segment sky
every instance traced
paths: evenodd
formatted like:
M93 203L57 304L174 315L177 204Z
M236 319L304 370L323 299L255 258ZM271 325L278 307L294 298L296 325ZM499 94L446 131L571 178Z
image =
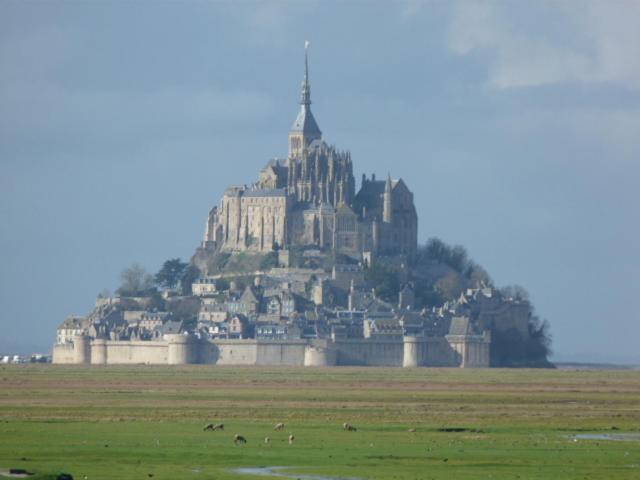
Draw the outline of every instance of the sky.
M403 178L415 195L421 243L434 236L466 247L471 257L486 268L498 286L517 284L526 287L540 317L550 321L555 359L639 363L640 315L635 305L640 271L640 43L640 1L590 1L225 2L1 1L0 7L0 351L50 351L57 325L69 314L88 314L99 292L117 289L120 271L136 261L154 273L168 258L188 259L201 240L207 215L228 185L251 183L269 158L287 156L287 133L297 113L305 40L309 40L312 109L327 142L351 152L357 180L364 173Z

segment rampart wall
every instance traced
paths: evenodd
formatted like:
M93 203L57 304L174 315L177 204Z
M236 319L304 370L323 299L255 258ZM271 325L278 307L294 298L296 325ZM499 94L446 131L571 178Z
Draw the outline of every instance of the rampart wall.
M395 339L383 340L341 339L334 342L327 340L308 341L304 340L198 340L193 336L177 335L168 335L162 341L113 341L82 336L74 337L74 343L55 345L53 351L53 362L60 364L147 364L170 365L194 364L227 365L296 366L320 366L343 365L415 367L432 366L489 367L489 338L484 336L462 337L458 336L438 337L405 337L401 340Z
M54 345L52 355L52 362L58 364L70 364L74 363L74 344L68 343L66 344L58 344Z

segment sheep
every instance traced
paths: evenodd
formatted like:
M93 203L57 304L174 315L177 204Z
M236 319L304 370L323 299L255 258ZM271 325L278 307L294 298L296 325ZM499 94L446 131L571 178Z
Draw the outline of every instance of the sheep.
M357 431L357 428L353 426L348 423L344 423L343 425L343 429L346 431Z
M264 442L265 444L269 444L271 440L270 439L269 437L265 437Z
M234 444L246 444L247 442L246 438L238 434L237 433L234 437Z
M412 428L408 429L408 432L411 433L415 433L416 431L416 429L415 428Z
M205 431L209 431L224 430L224 424L215 424L209 423L211 424L207 424L203 429Z
M288 438L288 441L290 445L294 443L295 438L293 434L290 434Z
M283 423L277 423L274 428L274 430L279 431L283 430L285 428L285 424Z

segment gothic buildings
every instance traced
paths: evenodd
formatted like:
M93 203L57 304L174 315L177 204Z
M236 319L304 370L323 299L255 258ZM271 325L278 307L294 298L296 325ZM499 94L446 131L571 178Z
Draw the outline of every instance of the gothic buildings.
M408 254L417 249L417 216L412 193L403 180L377 180L374 174L370 179L363 175L360 189L357 193L350 152L341 151L323 141L322 133L311 111L311 103L307 56L305 51L305 71L300 100L300 110L289 133L288 158L271 160L261 171L257 182L249 186L232 186L225 191L220 205L211 210L207 221L203 245L204 249L219 249L230 252L246 251L267 252L296 245L310 245L359 258L369 255Z

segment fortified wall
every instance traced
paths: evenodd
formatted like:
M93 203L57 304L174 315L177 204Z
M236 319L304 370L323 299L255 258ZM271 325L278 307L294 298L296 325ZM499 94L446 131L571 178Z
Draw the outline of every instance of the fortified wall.
M411 367L430 366L476 368L489 368L490 334L480 335L432 337L406 336L397 340L345 339L334 340L258 340L254 339L238 340L201 340L189 335L172 334L159 341L115 341L91 338L83 335L74 336L73 343L54 345L53 363L64 364L84 364L101 365L124 364L178 365L195 364L224 365L297 366L394 366Z

